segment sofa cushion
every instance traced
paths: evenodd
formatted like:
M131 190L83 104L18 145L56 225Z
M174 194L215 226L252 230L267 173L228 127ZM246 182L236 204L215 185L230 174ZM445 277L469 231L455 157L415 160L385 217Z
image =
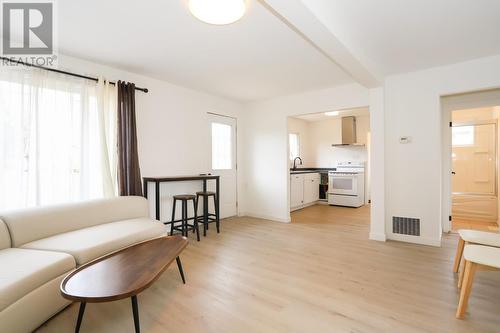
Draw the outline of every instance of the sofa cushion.
M142 241L166 235L166 227L160 222L146 218L138 218L104 224L65 233L28 243L22 246L22 248L56 251L71 254L75 259L78 265L84 264L92 260L109 253Z
M142 197L128 196L130 197L119 197L108 199L103 199L60 205L26 209L14 212L0 213L0 217L7 225L9 229L13 247L19 247L27 243L59 234L106 223L149 216L149 212L147 200Z
M0 271L0 311L32 291L43 285L49 281L70 271L75 268L75 261L73 257L67 254L47 251L25 249L9 248L0 251L0 263L2 267Z
M9 231L8 231L7 227L1 219L0 222L0 250L3 249L11 247L11 243Z

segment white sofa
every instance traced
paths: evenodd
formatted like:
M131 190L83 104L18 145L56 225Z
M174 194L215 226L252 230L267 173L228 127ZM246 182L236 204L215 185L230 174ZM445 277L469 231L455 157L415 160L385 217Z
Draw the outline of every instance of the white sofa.
M111 199L106 199L5 213L0 213L0 332L17 333L31 332L70 303L61 297L59 289L60 283L65 276L76 267L99 257L141 241L166 235L166 227L160 222L149 218L148 201L141 197L118 197Z

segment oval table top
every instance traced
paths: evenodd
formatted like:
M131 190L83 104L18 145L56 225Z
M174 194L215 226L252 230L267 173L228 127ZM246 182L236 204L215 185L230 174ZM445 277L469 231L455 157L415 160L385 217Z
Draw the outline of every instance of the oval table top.
M104 302L117 300L130 297L139 293L150 286L177 257L188 244L187 238L177 235L158 238L139 243L102 257L81 266L64 278L60 287L62 296L67 299L80 302Z

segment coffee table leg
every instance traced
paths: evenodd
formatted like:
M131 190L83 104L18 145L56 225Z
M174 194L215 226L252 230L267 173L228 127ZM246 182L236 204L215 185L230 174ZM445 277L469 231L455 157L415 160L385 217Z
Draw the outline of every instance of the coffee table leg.
M80 330L81 324L83 317L85 309L86 303L87 302L81 302L80 305L77 321L77 323L75 329L75 333L78 333Z
M187 283L185 281L185 278L182 265L180 258L181 257L177 257L176 260L178 267L183 283L183 284Z
M140 333L140 329L139 314L138 309L137 296L135 295L131 297L132 306L134 321L135 331L136 333Z

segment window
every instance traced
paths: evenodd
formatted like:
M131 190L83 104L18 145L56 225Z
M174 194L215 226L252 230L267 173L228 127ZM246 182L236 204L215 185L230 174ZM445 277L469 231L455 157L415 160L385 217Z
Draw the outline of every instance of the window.
M474 145L475 141L475 130L474 126L455 126L457 127L452 127L452 145L455 146L469 146Z
M225 124L213 122L211 127L212 145L212 170L227 170L232 169L232 126Z
M290 160L292 160L300 156L300 145L299 134L295 133L290 133L289 136L289 146Z
M98 88L95 82L36 70L29 70L21 68L11 69L1 68L0 73L0 210L17 209L33 206L46 205L102 197L115 194L116 174L109 168L114 165L113 148L116 144L115 136L116 116L109 113L103 114L104 103L99 103Z

